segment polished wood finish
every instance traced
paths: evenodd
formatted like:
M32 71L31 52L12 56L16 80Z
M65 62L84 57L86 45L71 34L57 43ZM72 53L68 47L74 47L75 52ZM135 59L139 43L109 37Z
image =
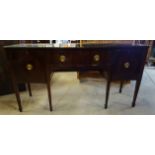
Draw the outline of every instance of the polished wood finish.
M33 83L31 82L40 83L46 83L47 87L49 102L50 111L53 111L52 102L51 87L50 83L51 81L50 77L51 73L55 72L66 71L99 71L105 73L104 77L107 78L107 82L105 104L105 109L108 108L108 101L110 90L110 86L111 82L115 80L120 81L133 80L137 80L132 106L135 106L135 104L139 89L144 67L146 57L148 48L147 46L118 45L113 44L103 45L96 45L86 44L81 47L77 44L75 47L71 46L72 47L63 46L57 47L53 45L45 44L41 45L31 44L24 44L20 45L9 46L5 47L6 52L8 60L8 63L17 99L20 111L22 111L22 108L18 90L16 86L18 82ZM123 83L121 83L120 92L122 91ZM30 96L31 96L30 86L29 88Z

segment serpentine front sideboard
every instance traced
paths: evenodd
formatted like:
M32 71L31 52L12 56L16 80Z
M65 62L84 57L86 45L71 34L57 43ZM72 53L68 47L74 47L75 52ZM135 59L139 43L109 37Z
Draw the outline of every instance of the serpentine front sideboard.
M110 44L107 45L103 44L85 44L81 47L77 44L59 44L61 45L53 44L15 44L17 45L4 46L7 57L8 63L8 67L12 81L18 104L20 110L22 113L22 106L17 84L23 82L28 84L29 95L32 96L31 90L30 83L46 83L47 85L48 94L50 111L53 111L52 105L52 101L50 85L51 80L50 76L52 72L69 71L90 71L92 70L104 72L107 80L106 92L105 103L105 110L108 106L108 101L111 81L116 80L121 81L120 92L122 91L123 81L128 80L136 80L135 90L132 103L132 107L134 107L139 89L143 73L148 47L143 45L132 45Z

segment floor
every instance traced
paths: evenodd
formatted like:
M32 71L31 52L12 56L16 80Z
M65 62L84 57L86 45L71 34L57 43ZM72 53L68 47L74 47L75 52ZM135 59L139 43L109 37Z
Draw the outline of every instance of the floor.
M14 94L2 96L0 96L0 114L15 115L59 115L109 115L107 114L114 115L155 115L155 68L145 68L145 69L141 86L137 100L137 104L135 108L131 108L131 104L135 83L134 81L125 85L122 94L118 94L119 87L119 83L113 83L111 89L109 101L109 107L106 111L104 108L105 94L105 79L92 79L88 78L83 80L80 83L77 77L77 72L70 73L72 72L66 73L58 73L54 74L52 87L53 107L54 108L53 113L49 111L47 94L46 85L42 84L32 84L32 90L33 96L29 98L28 92L22 92L21 96L23 108L24 109L22 113L18 111L17 103Z

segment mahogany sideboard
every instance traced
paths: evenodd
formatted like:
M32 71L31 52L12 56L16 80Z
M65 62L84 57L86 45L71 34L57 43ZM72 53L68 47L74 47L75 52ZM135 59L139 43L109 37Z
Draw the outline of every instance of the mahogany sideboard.
M32 96L31 90L30 83L47 83L47 90L48 94L50 111L53 111L52 104L52 98L50 86L51 79L50 77L51 73L55 72L68 71L99 71L104 72L107 80L106 92L105 103L105 110L108 106L108 101L111 81L116 80L121 81L120 88L120 93L122 90L124 80L136 80L136 84L132 103L132 107L134 107L138 93L143 73L146 58L148 49L148 46L142 45L137 45L107 44L109 45L103 44L85 44L81 47L77 44L71 44L67 45L59 44L61 45L53 44L15 44L17 45L4 46L8 62L8 66L10 73L20 112L22 112L22 106L17 84L23 82L28 84L29 95Z

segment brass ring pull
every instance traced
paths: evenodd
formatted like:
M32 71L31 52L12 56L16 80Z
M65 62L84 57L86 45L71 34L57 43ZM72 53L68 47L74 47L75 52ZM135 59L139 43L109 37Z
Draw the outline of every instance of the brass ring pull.
M30 71L33 69L33 65L31 64L27 64L26 67L27 70Z
M125 62L127 63L124 63L124 66L127 70L130 66L130 63L129 62Z
M59 59L61 61L59 62L63 62L62 63L66 61L66 57L63 55L61 55Z
M95 62L99 62L100 60L100 55L96 54L95 56L94 54L94 60Z

